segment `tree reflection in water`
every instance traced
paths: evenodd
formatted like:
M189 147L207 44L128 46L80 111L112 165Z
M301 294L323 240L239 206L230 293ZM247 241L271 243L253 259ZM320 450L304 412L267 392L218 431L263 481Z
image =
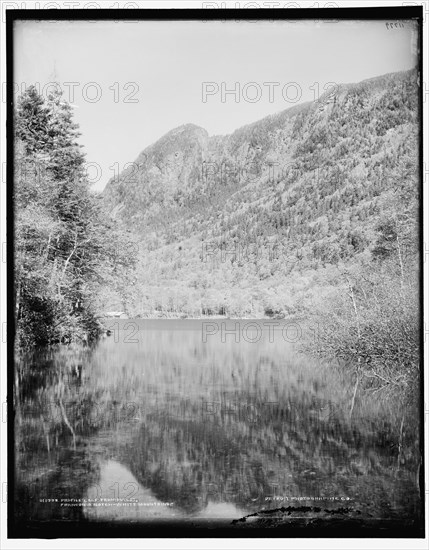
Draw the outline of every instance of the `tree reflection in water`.
M266 334L258 343L235 342L234 338L201 340L201 322L187 323L188 330L180 330L179 322L157 322L149 329L140 321L137 342L129 342L124 333L105 339L92 348L64 347L24 357L17 367L16 408L16 499L21 520L74 519L149 520L153 517L199 518L224 517L230 520L255 511L284 504L314 506L315 500L292 500L298 497L339 497L348 501L317 501L317 505L327 508L350 507L371 518L415 518L421 509L415 477L419 462L417 409L404 411L398 404L398 395L362 393L356 397L352 419L349 414L354 384L336 369L296 355L280 336L271 343ZM39 502L44 498L86 498L95 493L102 497L126 497L131 486L138 486L139 498L174 503L171 507L110 508L105 510Z

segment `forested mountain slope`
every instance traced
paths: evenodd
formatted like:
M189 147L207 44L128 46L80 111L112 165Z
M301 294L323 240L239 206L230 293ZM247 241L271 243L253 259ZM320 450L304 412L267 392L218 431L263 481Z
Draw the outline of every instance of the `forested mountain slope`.
M230 135L209 137L204 129L191 124L173 130L142 152L139 157L107 185L103 195L104 202L113 217L122 221L138 235L134 248L141 261L135 280L129 281L120 299L130 314L150 315L157 311L173 315L229 314L235 316L253 316L268 313L294 313L308 306L322 287L336 285L344 268L362 261L380 261L396 255L398 249L402 269L407 257L416 258L419 184L418 161L418 72L411 71L389 74L354 84L340 85L327 92L319 101L299 105L241 128Z

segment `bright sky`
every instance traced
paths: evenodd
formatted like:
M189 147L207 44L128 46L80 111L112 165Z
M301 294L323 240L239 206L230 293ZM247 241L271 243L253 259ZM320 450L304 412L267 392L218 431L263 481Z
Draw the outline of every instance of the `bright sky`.
M329 83L349 83L391 72L409 69L416 65L416 33L410 23L402 28L387 28L386 22L220 22L46 22L26 21L16 23L15 42L15 88L37 83L42 87L55 79L75 106L75 119L79 123L88 163L97 163L100 167L98 174L94 166L88 171L96 190L101 190L114 174L113 167L117 162L121 170L125 163L134 161L141 151L171 129L186 123L193 123L203 127L212 135L230 133L241 126L304 101L312 100ZM222 88L230 90L236 88L240 97L230 94L222 95ZM274 82L280 85L264 86L264 82ZM203 101L203 86L209 93Z

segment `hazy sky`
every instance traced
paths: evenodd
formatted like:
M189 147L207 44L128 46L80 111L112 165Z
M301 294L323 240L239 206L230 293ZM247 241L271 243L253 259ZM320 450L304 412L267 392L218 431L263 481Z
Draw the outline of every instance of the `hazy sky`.
M101 168L94 189L101 190L114 172L109 168L118 162L121 170L125 163L133 161L141 151L171 129L188 122L203 126L211 135L229 133L241 126L304 101L313 100L318 91L322 94L327 83L350 83L386 73L412 68L417 62L415 45L417 36L410 23L403 28L388 29L385 22L292 22L116 22L27 22L16 23L15 42L15 86L40 83L41 89L55 78L75 106L75 119L80 125L87 161L97 163ZM239 90L239 98L231 94L222 95L222 88ZM98 175L94 167L88 173L94 181ZM208 93L203 101L203 85Z

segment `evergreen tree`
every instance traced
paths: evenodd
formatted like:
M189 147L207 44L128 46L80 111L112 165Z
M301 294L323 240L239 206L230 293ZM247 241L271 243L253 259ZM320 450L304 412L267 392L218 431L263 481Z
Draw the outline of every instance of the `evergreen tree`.
M15 164L18 168L15 176L16 236L16 314L18 345L46 344L62 340L80 339L85 341L96 334L98 326L95 317L95 309L92 298L95 286L106 282L120 289L123 272L132 262L132 253L123 241L123 237L113 223L109 223L97 197L91 193L84 169L84 156L77 142L79 134L77 125L73 122L71 106L64 101L60 92L51 93L45 102L34 87L30 87L19 99L15 119Z

